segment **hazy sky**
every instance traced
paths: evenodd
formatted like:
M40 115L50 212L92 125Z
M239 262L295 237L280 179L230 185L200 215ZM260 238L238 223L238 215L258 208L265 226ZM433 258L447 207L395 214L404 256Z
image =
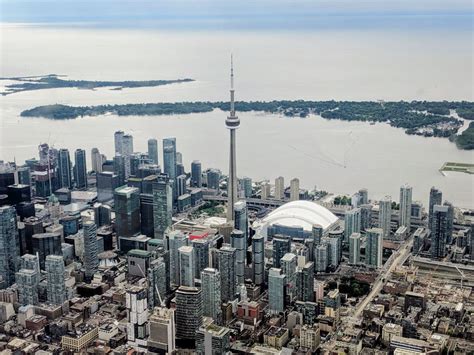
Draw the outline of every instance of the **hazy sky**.
M61 24L116 27L155 27L177 29L264 29L359 28L392 28L405 29L418 28L455 29L472 30L473 14L473 2L469 0L331 0L204 0L0 0L0 22Z

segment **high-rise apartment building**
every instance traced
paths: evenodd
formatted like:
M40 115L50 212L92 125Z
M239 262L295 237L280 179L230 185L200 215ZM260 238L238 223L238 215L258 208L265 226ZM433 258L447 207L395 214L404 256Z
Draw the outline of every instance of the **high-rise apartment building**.
M226 302L234 300L237 292L236 263L236 249L228 245L225 245L216 251L217 257L217 261L218 269L221 275L221 293L222 301Z
M359 233L361 229L361 209L359 208L354 208L345 212L344 220L345 224L344 225L344 238L345 242L349 242L349 237L354 233Z
M299 197L300 183L298 178L293 178L290 182L290 201L294 201L299 200Z
M285 308L285 298L286 278L285 274L283 274L281 269L276 268L272 268L269 270L268 281L268 305L270 312L275 313L283 312Z
M350 237L349 238L349 263L352 264L356 265L360 263L360 249L361 245L360 244L360 240L361 238L360 233L352 233Z
M383 230L380 228L371 228L366 231L367 240L366 249L366 265L370 267L378 268L382 267L383 263L382 257L383 247Z
M400 191L400 197L399 220L399 226L405 226L410 232L411 225L411 221L412 199L412 187L406 184L406 185L401 186Z
M433 186L430 190L429 203L429 207L428 216L429 214L428 223L428 228L432 230L433 213L433 209L435 205L442 205L442 192Z
M449 228L450 221L449 220L449 206L441 205L434 205L432 213L431 236L431 258L436 259L444 258L446 255L446 244L448 240Z
M171 180L167 177L161 177L157 182L153 184L153 205L154 223L154 227L155 239L164 240L165 232L172 226L173 199L172 184Z
M252 272L253 282L257 285L262 285L265 280L265 276L264 245L264 237L260 235L254 235L252 238Z
M90 280L98 269L99 264L98 253L97 228L96 224L91 221L87 221L83 223L84 247L84 259L85 277Z
M279 177L275 179L275 193L274 195L275 199L282 200L284 199L285 192L284 179L282 176L279 176Z
M272 254L273 262L273 267L276 268L280 268L281 266L281 259L285 254L290 252L291 250L291 238L283 235L275 235L273 238L272 244L273 248Z
M60 305L64 303L67 299L67 293L65 281L65 270L63 256L55 255L47 255L45 263L45 268L47 276L47 296L48 302L56 305Z
M246 256L247 248L246 237L243 231L235 229L232 232L230 237L231 241L231 245L236 251L236 261L235 270L237 282L239 285L244 283L244 273L246 262Z
M390 196L385 196L385 198L379 202L379 228L381 228L383 232L383 237L384 239L388 239L390 238L391 228L392 201Z
M205 268L201 273L201 285L203 304L203 316L209 317L213 319L216 324L220 324L222 321L221 298L221 281L220 272L213 268Z
M15 283L15 273L18 269L18 262L20 255L20 248L17 227L17 216L15 208L11 206L0 206L0 276L4 283L5 288Z

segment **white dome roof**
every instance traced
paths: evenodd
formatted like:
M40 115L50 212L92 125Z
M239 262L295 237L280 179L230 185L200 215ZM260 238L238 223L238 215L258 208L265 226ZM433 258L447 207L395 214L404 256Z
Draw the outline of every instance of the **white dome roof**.
M321 225L325 230L338 220L338 217L326 208L316 203L308 201L294 201L285 204L273 211L256 224L260 226L260 234L266 235L267 228L271 225L276 224L288 227L301 227L307 231L311 231L314 224L315 225Z

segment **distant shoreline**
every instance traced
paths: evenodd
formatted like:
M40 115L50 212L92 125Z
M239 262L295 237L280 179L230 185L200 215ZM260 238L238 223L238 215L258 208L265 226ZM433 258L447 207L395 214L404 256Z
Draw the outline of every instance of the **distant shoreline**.
M63 88L72 88L94 90L98 88L107 87L111 88L111 90L120 90L126 88L153 87L194 81L194 79L184 78L186 79L162 80L130 81L101 81L73 80L61 79L67 75L49 74L47 75L33 76L1 77L0 81L4 81L8 80L13 81L17 81L18 83L9 84L5 86L6 91L0 93L4 96L26 91L50 89Z
M337 119L349 121L385 122L394 127L403 128L407 134L429 137L444 137L456 142L459 149L474 149L474 137L471 141L473 125L459 135L455 135L464 123L452 115L455 113L463 119L474 119L474 102L461 101L457 102L442 101L438 102L416 101L408 102L402 101L394 102L366 101L362 102L350 101L329 101L281 100L265 102L236 102L236 110L242 112L254 111L275 114L280 114L290 117L306 117L313 113L327 119ZM156 103L80 106L54 105L40 106L21 112L21 117L40 117L56 120L73 119L85 116L96 116L109 113L120 116L154 116L211 112L215 109L226 110L230 107L228 102L177 102L173 103ZM461 144L457 141L463 136Z

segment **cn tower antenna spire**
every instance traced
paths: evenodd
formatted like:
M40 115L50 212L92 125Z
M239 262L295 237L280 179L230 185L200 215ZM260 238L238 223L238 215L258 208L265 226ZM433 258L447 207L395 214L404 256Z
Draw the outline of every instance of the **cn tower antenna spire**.
M234 205L237 200L237 185L236 162L236 130L240 124L240 120L235 113L235 101L234 94L235 94L234 85L233 55L231 53L231 68L230 99L230 113L226 120L226 126L230 132L230 148L229 165L228 188L227 220L229 222L233 221L234 217Z

